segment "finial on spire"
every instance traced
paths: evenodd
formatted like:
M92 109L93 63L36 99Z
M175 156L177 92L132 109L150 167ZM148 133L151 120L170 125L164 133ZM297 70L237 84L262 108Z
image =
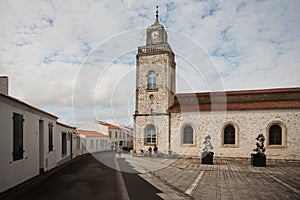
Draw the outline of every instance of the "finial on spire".
M159 17L158 12L159 14L158 7L159 6L156 6L156 17L155 24L159 24L158 15Z

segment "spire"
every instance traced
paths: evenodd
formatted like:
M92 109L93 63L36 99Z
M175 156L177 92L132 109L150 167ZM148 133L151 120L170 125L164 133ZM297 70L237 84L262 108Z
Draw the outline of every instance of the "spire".
M146 29L160 28L164 28L163 25L162 26L159 22L159 18L158 20L159 15L158 6L156 6L156 18L154 24L153 24Z
M158 10L158 6L156 6L156 17L155 24L159 24L159 19L158 21L159 14L158 16L159 11Z

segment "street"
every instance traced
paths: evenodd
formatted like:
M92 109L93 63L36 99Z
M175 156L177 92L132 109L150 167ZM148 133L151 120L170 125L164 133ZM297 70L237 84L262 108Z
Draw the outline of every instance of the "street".
M41 180L30 180L25 187L23 185L13 188L17 193L0 196L0 199L44 200L62 200L71 199L75 200L106 199L122 199L122 191L119 190L118 181L116 176L115 163L116 160L114 152L109 151L93 154L95 155L88 154L80 157L65 166L60 167L53 172L47 172L41 176L46 177ZM130 199L162 199L155 194L160 192L160 191L144 180L136 173L123 173L124 180L126 184L127 191ZM129 169L131 167L125 162L120 159L120 165ZM38 177L34 179L42 179Z
M132 199L136 200L177 199L283 199L299 199L300 195L299 180L299 162L289 162L269 161L267 167L258 168L251 166L249 160L234 160L218 158L215 159L214 165L203 165L198 158L180 158L176 159L172 158L134 157L130 154L115 155L113 151L104 152L84 155L63 166L57 168L14 188L7 194L1 194L0 199L7 199L13 200L17 199L28 200L72 199L76 200L95 199L116 199L127 200Z

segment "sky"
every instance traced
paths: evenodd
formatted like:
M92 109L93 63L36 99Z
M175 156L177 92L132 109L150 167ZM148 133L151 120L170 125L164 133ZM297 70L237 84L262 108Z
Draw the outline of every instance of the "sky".
M4 75L9 77L9 91L10 95L58 116L60 121L77 127L97 119L117 124L131 124L135 106L135 62L138 46L145 46L146 28L154 23L157 4L159 7L159 19L167 31L169 42L176 56L177 71L176 93L257 89L292 87L300 87L300 0L262 0L240 1L236 0L214 1L195 0L161 1L106 0L98 1L91 0L53 1L34 0L22 1L8 1L0 0L0 76Z

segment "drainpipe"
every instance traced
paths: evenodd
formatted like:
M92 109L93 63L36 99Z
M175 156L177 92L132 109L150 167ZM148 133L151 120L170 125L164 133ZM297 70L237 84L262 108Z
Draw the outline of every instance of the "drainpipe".
M168 140L169 145L168 146L168 152L171 152L171 113L172 112L168 111L169 123Z

